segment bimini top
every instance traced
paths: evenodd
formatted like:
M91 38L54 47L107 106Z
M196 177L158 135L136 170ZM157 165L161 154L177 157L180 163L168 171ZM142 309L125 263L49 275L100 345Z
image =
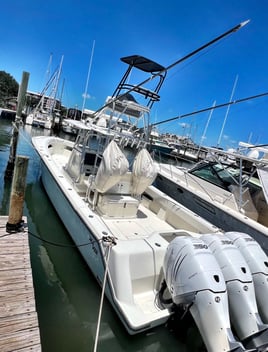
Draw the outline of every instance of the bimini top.
M151 60L139 55L133 55L129 56L121 58L121 62L122 61L145 72L154 73L164 71L165 69L163 66Z

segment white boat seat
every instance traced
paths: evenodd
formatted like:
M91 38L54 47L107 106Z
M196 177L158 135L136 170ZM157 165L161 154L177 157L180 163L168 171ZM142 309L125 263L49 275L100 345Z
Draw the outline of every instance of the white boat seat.
M129 171L122 176L119 182L117 182L114 186L109 189L107 193L111 194L130 195L132 194L133 178L132 172Z
M138 200L132 197L127 195L111 194L99 194L98 200L96 208L101 214L109 217L124 218L134 218L137 216L137 212L139 204Z

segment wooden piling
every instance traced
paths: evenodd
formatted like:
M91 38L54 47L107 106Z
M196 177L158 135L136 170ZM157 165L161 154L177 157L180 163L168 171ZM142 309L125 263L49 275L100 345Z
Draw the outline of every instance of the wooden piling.
M11 140L10 153L8 162L5 173L5 179L12 178L13 174L17 148L19 132L19 128L21 123L21 117L23 108L25 104L26 95L27 89L28 84L29 74L28 72L23 72L22 79L19 89L18 96L18 101L17 108L16 117L14 125L12 138Z
M23 219L22 221L24 198L26 185L26 181L28 162L29 158L25 156L16 156L15 168L12 183L11 195L9 213L8 221L6 225L6 231L10 233L15 232L19 232L23 230Z

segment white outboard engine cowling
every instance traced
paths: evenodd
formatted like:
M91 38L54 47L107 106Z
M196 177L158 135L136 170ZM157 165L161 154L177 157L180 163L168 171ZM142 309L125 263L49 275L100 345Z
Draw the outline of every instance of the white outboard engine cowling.
M222 234L201 235L202 240L209 246L219 265L224 277L226 284L228 296L231 323L234 328L239 339L246 348L255 348L260 349L266 347L268 344L268 325L263 323L258 311L253 280L250 269L241 253L238 249L228 237Z
M233 241L234 244L239 250L245 259L250 269L253 279L255 290L255 294L259 313L264 323L268 324L268 257L257 242L252 237L247 234L238 232L227 232L226 236Z
M206 244L200 239L187 236L182 236L174 239L169 245L165 255L163 268L167 287L171 295L173 302L177 305L188 306L191 313L196 323L208 351L209 352L222 352L233 351L240 352L245 350L242 344L235 340L230 327L230 323L228 305L228 300L225 281L223 275L215 258Z

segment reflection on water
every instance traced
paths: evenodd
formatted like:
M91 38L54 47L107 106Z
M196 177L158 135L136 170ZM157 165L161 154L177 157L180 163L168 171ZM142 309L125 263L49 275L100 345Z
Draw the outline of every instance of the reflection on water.
M74 247L68 233L51 204L39 179L40 175L40 161L31 144L31 135L42 135L51 131L26 126L20 128L19 140L17 154L29 156L24 212L27 217L30 239L31 259L42 346L42 352L88 352L93 350L101 291L99 287L79 253ZM98 347L98 352L129 351L158 352L167 351L172 352L201 351L200 344L200 337L195 328L185 329L176 334L165 326L157 328L143 334L132 336L128 335L107 300L104 302ZM9 155L9 146L12 129L11 123L0 119L0 160L1 174L0 195L1 206L0 215L7 215L10 191L10 182L4 182L3 175ZM48 243L54 242L54 246ZM40 238L48 242L41 241Z

